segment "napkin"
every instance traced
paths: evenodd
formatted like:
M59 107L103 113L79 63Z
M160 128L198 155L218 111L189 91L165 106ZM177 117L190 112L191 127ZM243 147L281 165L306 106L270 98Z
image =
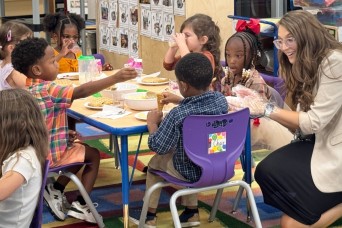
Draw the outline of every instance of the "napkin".
M102 118L115 119L120 118L127 115L131 114L131 112L124 110L124 109L109 105L104 105L102 111L96 113L89 116L89 117L96 118Z

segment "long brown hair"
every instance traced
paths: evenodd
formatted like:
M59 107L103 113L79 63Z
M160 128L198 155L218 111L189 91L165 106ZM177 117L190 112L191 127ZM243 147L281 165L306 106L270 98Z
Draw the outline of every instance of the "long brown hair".
M221 42L220 31L219 27L217 26L210 16L203 14L195 14L184 21L181 26L180 31L182 32L185 27L191 27L194 32L198 38L205 36L209 37L207 43L203 45L204 50L209 51L214 57L215 64L214 77L216 77L219 83L223 76L223 72L222 67L220 61L220 46Z
M31 29L25 25L19 22L15 21L8 21L1 25L0 30L0 58L1 60L6 58L8 53L5 52L5 47L10 44L19 42L23 36L28 36L28 37L33 35L33 33Z
M21 89L11 89L6 90L0 91L0 164L2 165L4 161L10 156L16 153L21 149L23 149L31 145L35 150L39 161L43 170L45 161L49 149L48 134L44 118L36 100L28 91ZM2 176L2 172L0 168L0 177Z
M287 56L280 50L278 53L280 68L279 72L282 77L284 77L287 91L291 96L291 100L293 105L300 103L302 110L307 111L315 98L313 92L319 80L319 75L320 65L322 61L331 50L337 49L342 50L342 46L311 13L301 10L289 12L282 17L278 24L286 29L295 39L297 46L296 59L293 64L290 63Z

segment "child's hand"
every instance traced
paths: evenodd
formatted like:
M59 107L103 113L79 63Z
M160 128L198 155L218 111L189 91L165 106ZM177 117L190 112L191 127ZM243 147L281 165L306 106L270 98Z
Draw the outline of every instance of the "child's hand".
M154 110L150 111L149 111L147 115L147 125L160 125L158 124L162 121L163 113L162 111Z
M68 140L67 144L68 142L68 147L70 147L74 142L77 138L77 132L72 130L68 130L68 137L69 135Z
M137 73L135 69L131 67L127 68L123 68L112 76L116 77L118 80L118 82L122 82L133 79L137 77Z
M72 41L69 39L63 39L62 41L62 45L60 53L61 54L64 56L65 56L70 52L72 51L69 49L70 44L71 46Z
M166 104L166 105L170 103L177 104L179 104L183 99L183 98L173 93L169 92L163 92L164 99L161 100L161 103Z

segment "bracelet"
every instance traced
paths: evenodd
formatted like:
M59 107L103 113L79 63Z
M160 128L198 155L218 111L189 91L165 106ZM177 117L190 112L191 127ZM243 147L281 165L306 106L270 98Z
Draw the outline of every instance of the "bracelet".
M274 112L275 106L275 105L271 103L267 103L265 107L264 116L269 117L270 117L270 115Z

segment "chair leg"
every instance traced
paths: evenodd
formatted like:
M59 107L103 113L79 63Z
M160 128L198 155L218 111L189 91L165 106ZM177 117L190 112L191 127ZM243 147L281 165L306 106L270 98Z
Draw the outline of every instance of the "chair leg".
M212 208L210 214L208 221L211 222L213 222L215 220L216 214L218 207L218 205L222 196L223 190L224 189L218 189L216 193L216 194Z
M118 137L113 135L110 135L110 145L111 149L113 152L114 156L115 168L118 169L120 168L119 155L120 151L118 141Z
M83 185L76 175L70 172L63 172L62 175L66 176L72 180L75 183L79 190L82 196L89 207L99 227L101 228L105 227L102 217L99 215L96 209L93 204L93 203L85 189Z
M138 228L143 228L145 224L145 220L147 215L149 202L150 201L150 197L153 192L159 188L164 188L162 187L170 186L171 184L167 182L159 182L151 186L151 188L146 191L145 194L143 201L144 201L141 213L140 215L139 224Z
M231 213L234 214L236 213L237 209L241 199L244 189L244 188L240 186L237 193L234 201L233 208Z

